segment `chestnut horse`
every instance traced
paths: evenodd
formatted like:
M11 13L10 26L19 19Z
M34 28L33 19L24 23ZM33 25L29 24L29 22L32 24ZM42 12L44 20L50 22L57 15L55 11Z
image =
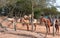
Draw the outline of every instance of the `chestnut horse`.
M51 33L50 32L50 29L51 23L49 19L48 18L44 18L44 17L40 19L42 23L43 21L46 27L47 32Z

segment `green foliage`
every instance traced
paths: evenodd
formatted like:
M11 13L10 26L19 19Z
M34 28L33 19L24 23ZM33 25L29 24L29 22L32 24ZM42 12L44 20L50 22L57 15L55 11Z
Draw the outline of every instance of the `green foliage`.
M17 12L17 13L25 15L26 14L27 15L31 13L32 11L31 5L31 1L29 0L19 0L14 4L16 4L15 8L15 12ZM18 10L19 10L19 11L18 12Z
M1 7L0 10L0 14L2 10L2 9Z
M38 19L40 17L41 13L41 9L39 8L35 8L34 11L34 18Z
M27 15L32 13L32 11L31 0L16 0L16 2L12 4L10 4L11 2L8 4L6 4L5 8L6 6L9 10L9 11L8 15L11 16L19 16L17 17L24 16L26 14Z
M43 11L45 15L56 15L57 14L57 10L56 7L53 7L49 8L44 8Z

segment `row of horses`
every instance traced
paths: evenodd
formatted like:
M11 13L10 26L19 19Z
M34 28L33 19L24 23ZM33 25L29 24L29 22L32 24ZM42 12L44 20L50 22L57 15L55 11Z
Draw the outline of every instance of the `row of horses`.
M35 30L38 29L36 28L39 23L40 25L44 23L47 30L48 29L47 31L50 33L50 29L51 25L55 25L51 23L53 22L50 21L50 19L43 17L41 17L38 21L37 19L33 19L31 22L31 19L28 17L26 17L24 18L17 19L17 21L16 20L15 18L7 18L7 20L9 20L12 24L14 22L19 22L23 24L21 25L26 25L27 26L27 30L29 30L29 24L30 26L32 22L33 24L34 28L35 26ZM56 32L59 32L59 27L58 23L59 23L58 19L56 20L55 18L55 24Z

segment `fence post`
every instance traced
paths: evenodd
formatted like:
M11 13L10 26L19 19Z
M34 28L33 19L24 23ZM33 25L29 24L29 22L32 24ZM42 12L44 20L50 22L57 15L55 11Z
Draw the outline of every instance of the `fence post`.
M13 25L15 32L16 30L16 17L15 20L13 21Z
M55 36L55 21L54 19L53 28L53 36Z
M33 0L31 0L32 8L32 13L31 17L32 15L31 19L32 31L34 30L33 27L34 27L33 20L34 15L33 4Z

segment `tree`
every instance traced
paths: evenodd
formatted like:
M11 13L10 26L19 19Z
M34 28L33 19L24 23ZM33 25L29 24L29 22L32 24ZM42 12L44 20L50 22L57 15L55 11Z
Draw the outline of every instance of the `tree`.
M19 14L21 11L21 14L25 14L22 16L26 15L31 14L32 10L31 9L31 1L29 0L21 0L16 2L16 7L19 11ZM18 11L16 10L15 10L16 12ZM27 4L27 2L28 2L28 3Z
M38 19L38 17L39 19L42 11L40 8L34 8L34 18Z
M57 12L57 8L56 7L53 7L49 8L45 8L41 10L44 12L45 16L48 15L46 16L50 15L54 15L59 14Z

